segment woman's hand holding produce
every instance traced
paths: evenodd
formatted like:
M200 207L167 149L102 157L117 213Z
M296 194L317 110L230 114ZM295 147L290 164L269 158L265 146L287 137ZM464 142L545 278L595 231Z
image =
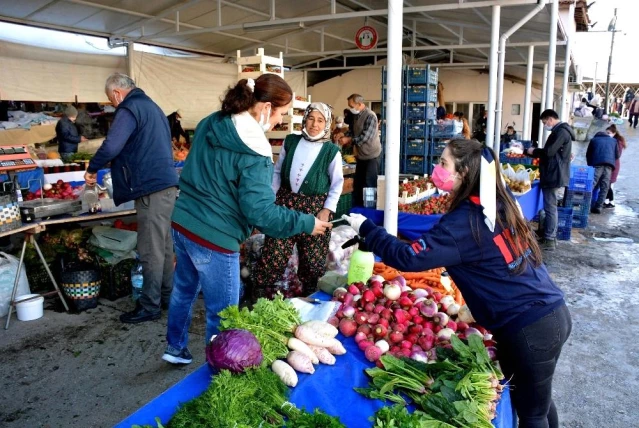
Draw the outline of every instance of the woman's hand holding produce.
M323 209L322 209L318 212L316 217L320 220L325 222L329 222L330 220L331 211L325 208Z
M319 218L315 218L315 224L314 229L312 233L313 236L323 234L328 230L332 228L332 224L328 222L320 220Z
M348 222L351 227L355 230L355 232L359 234L359 231L361 226L367 219L366 217L360 214L354 214L356 213L348 215L343 215L342 218L343 219Z

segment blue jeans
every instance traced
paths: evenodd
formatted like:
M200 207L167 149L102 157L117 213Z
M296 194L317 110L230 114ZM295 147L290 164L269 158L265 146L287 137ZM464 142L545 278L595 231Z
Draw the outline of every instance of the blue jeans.
M544 231L546 239L555 239L556 237L558 220L557 201L557 195L560 188L542 188L543 199L543 203L545 214Z
M222 310L231 305L237 305L239 301L240 280L239 263L239 253L226 254L209 249L194 242L176 230L172 229L175 253L177 257L177 264L173 281L173 289L170 301L167 331L167 343L180 351L188 345L188 330L191 322L192 310L201 289L203 291L206 311L206 344L211 336L218 333L220 319L217 314Z

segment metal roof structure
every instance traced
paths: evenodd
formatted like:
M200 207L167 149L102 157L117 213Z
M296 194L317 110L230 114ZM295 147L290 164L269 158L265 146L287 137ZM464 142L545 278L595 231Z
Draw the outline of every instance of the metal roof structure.
M327 0L312 2L293 0L156 0L147 2L134 0L0 0L0 20L48 28L108 37L114 45L131 41L226 57L231 61L240 49L243 55L252 55L256 47L265 47L266 54L277 55L283 51L286 65L296 69L336 71L374 64L386 55L388 4L387 0ZM407 61L435 63L447 66L461 66L483 68L488 65L490 41L490 5L502 5L501 22L502 33L524 16L537 4L537 0L412 0L403 2L403 46ZM526 65L527 45L536 44L534 60L538 64L548 61L548 48L550 8L546 8L516 32L507 43L506 66ZM377 47L369 51L359 51L355 44L355 31L364 25L374 26L380 36ZM560 21L558 32L557 63L565 59L565 29ZM562 4L575 2L579 11L581 0L560 0Z

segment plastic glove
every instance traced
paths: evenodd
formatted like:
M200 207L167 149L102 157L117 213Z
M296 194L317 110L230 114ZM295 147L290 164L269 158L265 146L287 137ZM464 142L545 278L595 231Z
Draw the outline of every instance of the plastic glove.
M361 226L367 219L366 217L360 214L352 213L354 214L346 215L346 214L341 217L344 220L349 223L349 224L355 231L358 235Z

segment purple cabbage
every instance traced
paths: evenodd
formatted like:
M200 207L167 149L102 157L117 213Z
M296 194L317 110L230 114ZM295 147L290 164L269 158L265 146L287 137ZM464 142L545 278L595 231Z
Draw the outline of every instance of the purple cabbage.
M263 362L263 356L260 344L256 337L250 332L246 330L236 329L232 329L221 332L217 335L214 340L207 345L206 350L206 357L209 364L214 370L228 370L234 373L241 373L247 368L258 366Z

